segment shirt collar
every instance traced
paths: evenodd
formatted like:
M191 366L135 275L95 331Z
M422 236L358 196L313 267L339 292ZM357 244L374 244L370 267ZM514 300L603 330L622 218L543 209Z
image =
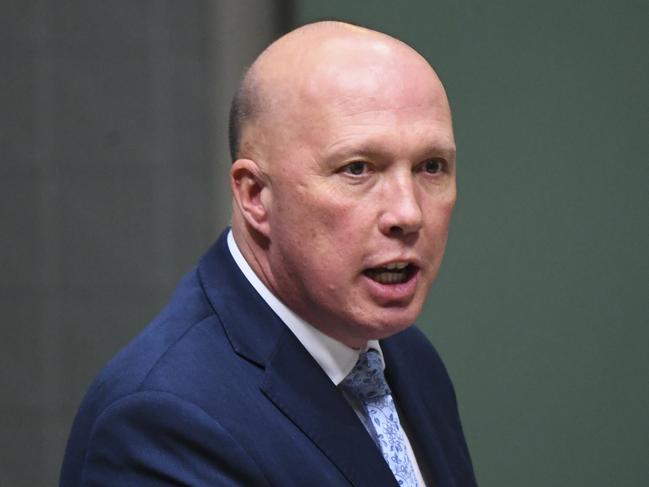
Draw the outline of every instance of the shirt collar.
M377 350L384 365L383 355L378 340L370 340L363 349L354 349L326 335L300 317L277 298L257 276L243 256L238 247L230 230L227 236L228 248L235 262L243 274L261 297L286 325L297 338L336 386L349 374L358 360L360 353L370 348Z

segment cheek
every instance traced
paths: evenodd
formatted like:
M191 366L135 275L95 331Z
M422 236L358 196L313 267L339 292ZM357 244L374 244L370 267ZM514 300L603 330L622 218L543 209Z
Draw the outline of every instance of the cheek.
M437 228L440 233L445 236L444 239L445 241L449 231L454 205L449 203L448 205L444 205L439 208L436 215L436 220L434 224Z
M352 218L353 206L346 205L326 194L319 194L317 189L294 186L281 188L277 193L281 198L276 197L270 216L271 238L278 244L285 258L303 260L305 266L317 266L319 272L325 272L329 266L335 267L343 257L342 251L353 234L354 227Z
M429 251L435 259L441 261L447 241L454 205L454 199L442 202L438 201L433 211L428 211L425 219L426 239L429 244Z
M345 203L328 192L320 191L316 188L298 188L285 192L287 196L278 204L277 218L291 223L297 232L308 238L309 242L314 244L331 239L342 229L349 229L349 225L353 221L354 205Z
M430 221L428 222L439 229L446 229L448 230L456 201L456 195L455 186L454 184L442 193L438 194L430 203L430 208L433 210L428 213L430 217Z

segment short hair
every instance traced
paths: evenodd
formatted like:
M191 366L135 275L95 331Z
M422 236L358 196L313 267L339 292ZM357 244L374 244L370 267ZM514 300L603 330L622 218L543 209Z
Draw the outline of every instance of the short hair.
M245 74L234 96L230 107L228 132L230 153L232 162L236 161L240 155L242 133L246 123L250 121L259 109L259 95L258 90L255 86L254 78L249 69Z

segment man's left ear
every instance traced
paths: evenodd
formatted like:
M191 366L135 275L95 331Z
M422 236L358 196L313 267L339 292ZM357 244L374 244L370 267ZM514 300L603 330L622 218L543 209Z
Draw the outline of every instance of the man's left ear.
M233 163L230 173L230 183L236 206L241 214L249 225L266 237L270 237L270 228L268 220L268 207L270 195L270 189L268 185L267 177L256 162L250 159L238 159Z

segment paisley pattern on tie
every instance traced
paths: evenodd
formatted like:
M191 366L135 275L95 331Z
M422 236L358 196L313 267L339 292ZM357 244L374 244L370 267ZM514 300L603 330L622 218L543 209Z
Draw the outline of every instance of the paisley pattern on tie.
M404 437L390 389L384 377L381 357L377 351L371 349L361 354L357 363L354 368L340 385L360 400L370 421L383 456L400 485L406 487L418 487L415 471L407 453Z

